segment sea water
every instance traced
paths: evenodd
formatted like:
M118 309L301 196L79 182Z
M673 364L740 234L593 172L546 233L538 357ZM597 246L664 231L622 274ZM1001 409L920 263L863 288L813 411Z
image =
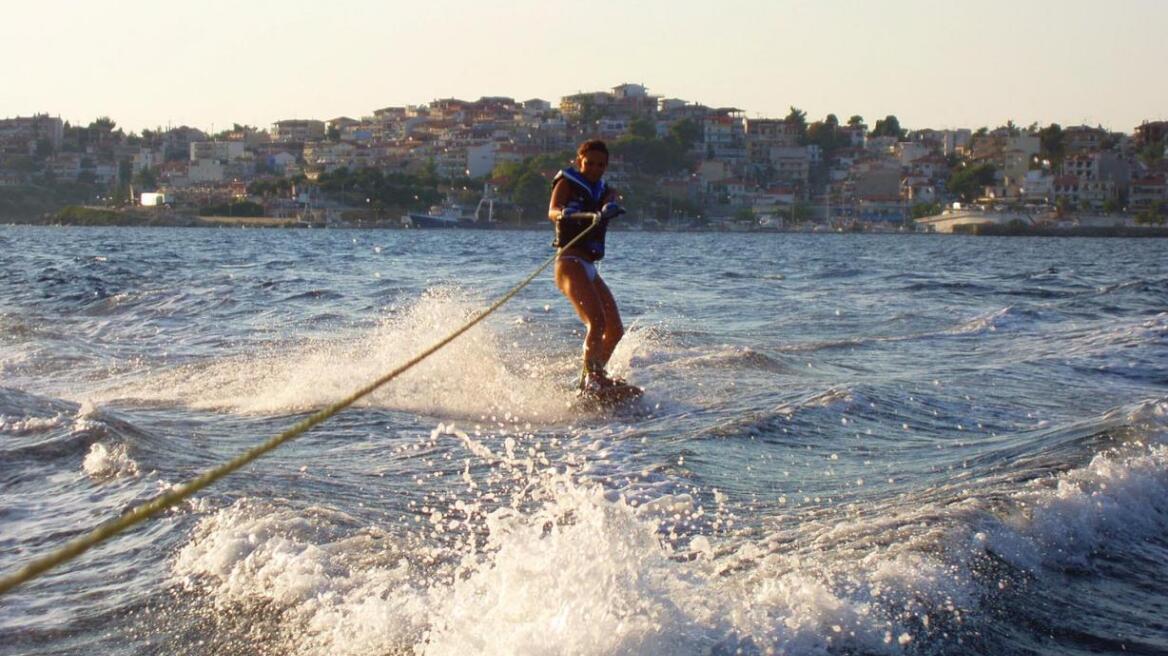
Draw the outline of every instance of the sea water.
M1168 258L1163 240L950 237L946 236L616 233L600 270L619 302L626 330L609 370L646 389L640 402L608 413L582 412L571 403L583 332L546 272L486 322L342 414L172 509L0 598L0 654L1168 654ZM546 232L43 228L0 226L0 570L6 573L138 504L246 450L399 365L469 319L550 255Z

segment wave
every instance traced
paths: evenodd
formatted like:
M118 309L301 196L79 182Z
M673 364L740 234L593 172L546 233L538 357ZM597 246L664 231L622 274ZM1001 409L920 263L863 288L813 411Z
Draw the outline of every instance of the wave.
M808 394L796 399L785 401L765 410L752 412L719 423L705 430L702 434L714 437L765 436L772 441L779 438L775 435L776 429L782 429L785 439L796 440L797 436L788 434L786 428L795 417L809 411L825 410L836 414L858 403L854 391L841 387L830 388Z
M982 284L967 282L954 282L930 280L911 283L905 285L900 288L901 291L909 292L938 291L962 293L966 293L977 296L981 296L995 291L992 287Z
M89 451L85 457L82 467L87 476L95 480L104 480L121 477L132 477L139 475L139 465L129 454L128 446L124 442L110 446L100 442L91 444Z
M259 353L248 353L147 374L137 380L94 394L99 401L178 403L202 409L229 409L252 414L303 412L331 404L390 371L466 322L480 306L455 289L432 289L373 328L353 330L346 334L274 344ZM508 412L534 419L564 418L571 397L567 383L554 383L558 369L566 363L503 341L503 333L489 324L480 324L394 381L367 397L363 406L442 416L472 417ZM614 367L620 369L623 355L620 351L614 356ZM530 334L533 328L521 325L517 330Z
M860 336L784 345L779 349L784 352L812 352L855 347L874 344L911 341L943 337L980 335L1006 328L1015 329L1027 317L1027 313L1018 311L1012 306L1008 306L986 312L948 328L900 335L882 336Z
M654 495L604 488L581 477L584 470L531 458L538 436L510 436L497 448L441 425L427 444L453 438L466 455L462 493L441 494L380 526L329 508L245 499L206 514L172 562L173 583L224 618L239 618L239 636L254 635L256 620L285 624L289 651L300 654L417 653L570 653L593 654L802 653L1009 652L1018 645L998 636L996 607L1026 603L1027 577L1041 579L1088 567L1100 552L1123 550L1168 530L1168 399L1117 409L1101 418L1134 428L1133 440L1054 476L1037 476L1022 484L1013 476L993 476L855 504L775 515L755 530L735 530L735 511L718 492L698 491ZM804 398L800 407L828 407L849 400L841 389Z
M332 301L339 300L344 298L344 294L332 290L324 289L314 289L293 294L280 300L280 302L311 301Z
M81 469L94 480L136 476L140 471L133 454L141 452L157 456L164 453L165 440L157 437L110 411L99 408L88 402L80 404L31 394L9 388L0 388L0 453L13 463L20 462L30 466L39 466L55 461L67 462L84 454Z
M665 654L749 651L821 652L829 647L884 652L905 639L899 623L873 615L872 603L832 593L830 582L808 571L790 572L768 581L723 576L710 538L694 538L691 549L679 551L659 539L656 522L622 499L611 500L603 491L554 474L528 490L540 500L532 509L455 507L449 514L436 509L424 515L419 534L454 533L446 548L422 547L423 540L364 528L332 511L256 508L242 501L205 519L173 563L176 583L204 596L222 612L238 608L246 615L276 605L281 620L298 626L293 652L351 654L402 650L435 654L496 653Z
M1129 360L1135 356L1131 349L1168 344L1168 312L1160 312L1150 317L1135 317L1091 324L1086 327L1071 325L1063 333L1045 337L1028 345L1026 352L1018 357L1024 359L1060 358L1069 361L1075 359L1085 359L1114 352L1123 352Z
M790 373L800 369L784 361L748 347L724 347L712 352L681 356L673 361L674 367L690 369L702 369L715 368L735 370L742 369L754 370L775 373Z
M996 331L1007 324L1007 322L1016 318L1018 313L1013 311L1013 307L1007 306L975 317L955 327L940 332L945 335L978 335Z

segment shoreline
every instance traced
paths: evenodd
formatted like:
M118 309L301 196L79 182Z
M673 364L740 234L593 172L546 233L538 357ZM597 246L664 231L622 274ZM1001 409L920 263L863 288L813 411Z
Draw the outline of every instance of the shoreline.
M499 225L488 228L452 228L440 230L405 228L393 221L328 224L321 222L305 222L296 218L219 216L202 216L171 212L164 213L117 210L91 207L74 207L60 212L32 217L0 217L0 225L103 227L289 229L384 230L399 231L446 232L451 230L490 231L541 230L542 225L521 226ZM1168 226L1065 227L1061 228L987 224L977 224L950 234L921 231L833 229L821 226L817 229L788 229L703 226L674 228L662 226L647 228L639 226L612 226L618 232L677 233L781 234L834 235L842 234L955 236L960 237L1077 237L1094 238L1168 238Z

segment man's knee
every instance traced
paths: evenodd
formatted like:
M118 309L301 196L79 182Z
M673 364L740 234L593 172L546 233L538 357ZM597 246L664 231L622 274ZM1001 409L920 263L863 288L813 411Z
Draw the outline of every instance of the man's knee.
M589 335L607 336L608 326L603 316L591 317L587 322L587 330Z
M607 330L603 333L608 341L614 344L622 338L624 333L623 325L618 321L614 322L607 326Z

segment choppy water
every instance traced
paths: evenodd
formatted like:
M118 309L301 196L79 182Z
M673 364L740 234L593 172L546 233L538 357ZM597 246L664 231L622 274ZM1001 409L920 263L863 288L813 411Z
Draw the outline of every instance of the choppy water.
M1168 258L1161 240L1009 239L908 236L613 233L604 271L630 328L612 368L647 389L644 403L611 416L582 414L568 407L581 336L575 316L546 275L467 336L360 405L177 508L0 599L0 654L1168 654ZM0 232L0 568L6 572L110 517L254 445L404 361L505 291L547 257L548 235L534 232L429 232L2 228Z

